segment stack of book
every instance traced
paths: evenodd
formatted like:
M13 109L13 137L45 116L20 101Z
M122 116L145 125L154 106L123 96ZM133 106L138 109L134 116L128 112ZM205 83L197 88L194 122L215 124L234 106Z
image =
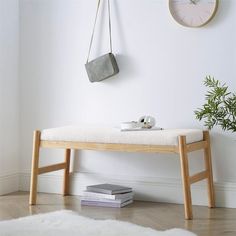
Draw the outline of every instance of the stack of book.
M118 185L108 184L98 184L100 185L95 185L87 186L86 190L83 192L83 196L81 198L81 205L94 206L113 207L120 208L125 206L133 202L133 195L132 188L122 186Z

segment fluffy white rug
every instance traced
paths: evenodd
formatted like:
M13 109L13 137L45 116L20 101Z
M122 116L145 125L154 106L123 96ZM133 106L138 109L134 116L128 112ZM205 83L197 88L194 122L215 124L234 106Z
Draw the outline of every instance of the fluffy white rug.
M88 218L81 216L74 212L66 210L59 211L50 213L31 216L17 219L13 220L5 221L0 222L0 236L68 236L193 236L196 234L180 229L173 229L165 231L158 231L126 222L119 221L113 220L96 220Z

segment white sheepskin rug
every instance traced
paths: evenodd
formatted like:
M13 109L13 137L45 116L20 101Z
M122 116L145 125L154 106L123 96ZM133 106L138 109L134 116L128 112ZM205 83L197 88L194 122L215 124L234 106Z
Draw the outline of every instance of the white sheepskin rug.
M79 215L75 212L70 211L66 210L59 211L45 214L41 214L17 219L6 221L0 222L0 236L163 236L193 236L196 234L180 229L172 229L165 231L157 231L153 229L140 226L126 222L119 221L113 220L97 220L84 217Z

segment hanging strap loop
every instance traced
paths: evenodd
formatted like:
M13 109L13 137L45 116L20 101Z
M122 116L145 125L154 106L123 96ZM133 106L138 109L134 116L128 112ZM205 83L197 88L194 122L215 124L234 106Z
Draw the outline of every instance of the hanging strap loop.
M111 36L112 32L111 19L110 1L111 0L108 0L108 10L109 24L109 35L110 47L110 51L112 54L112 34Z
M88 63L90 55L93 42L94 38L95 30L98 16L99 10L101 4L101 0L98 0L97 8L96 13L95 20L92 33L90 42L88 54L86 63ZM110 5L110 0L106 0L108 1L107 6L108 4L108 15L109 31L109 40L110 48L110 52L112 52L112 43L111 30L112 30L111 26L111 22Z

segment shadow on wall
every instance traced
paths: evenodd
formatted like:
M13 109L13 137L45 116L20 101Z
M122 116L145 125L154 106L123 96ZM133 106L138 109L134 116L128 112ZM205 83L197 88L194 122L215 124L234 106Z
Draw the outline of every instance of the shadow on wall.
M79 155L80 153L78 152L82 152L78 150L74 150L74 153L71 155L73 156L72 163L73 168L72 169L72 173L80 171L79 170L79 168L77 168L81 165L79 164L80 162L80 157L79 159L80 155Z
M117 36L118 35L117 39L119 40L120 48L122 48L123 53L122 54L120 53L116 54L116 57L120 72L119 73L116 77L117 77L117 79L121 80L125 78L126 80L133 76L135 76L137 72L137 68L138 68L135 64L135 59L130 56L128 56L127 48L127 44L125 39L124 28L122 24L122 19L120 13L120 7L117 0L114 0L112 9L114 14L113 21L114 22L116 23L115 28Z
M215 185L216 199L216 205L219 207L235 207L235 205L227 205L234 202L234 194L232 198L232 193L235 188L235 168L232 167L236 165L235 154L236 156L236 135L232 133L219 131L212 131L211 139L212 145L212 151L213 173Z
M121 48L124 53L127 54L127 50L126 41L124 35L124 27L123 27L121 18L120 13L119 6L116 1L113 1L113 5L111 7L111 21L112 31L111 31L114 50L114 54L116 52L115 41L113 40L118 40ZM96 45L92 46L94 49L94 55L99 55L102 53L102 49L101 45L102 45L104 40L103 39L108 37L108 33L106 29L107 29L108 25L108 19L107 14L108 16L107 9L107 5L106 1L104 1L100 8L98 17L97 24L95 27L95 34L94 36L96 40ZM109 46L108 44L107 47Z
M227 1L219 1L218 6L218 10L220 7L220 13L219 15L219 11L217 11L213 21L210 22L210 24L218 25L222 23L223 22L225 17L229 15L229 13L228 13L231 9L231 1L229 0Z
M218 180L222 180L220 179L228 180L230 183L230 180L228 176L235 176L235 171L233 167L232 169L232 163L236 162L235 160L236 150L236 145L235 147L236 141L236 135L232 133L224 132L213 132L212 130L212 151L214 171L214 175L217 179Z
M119 73L113 78L115 78L114 83L116 80L117 84L119 82L120 84L120 80L126 80L132 78L136 75L137 71L136 68L137 68L135 64L135 59L129 56L122 54L116 54L117 63L119 68Z
M113 18L116 23L116 25L115 29L118 36L118 37L121 47L122 48L124 53L127 54L127 48L126 44L127 45L124 35L125 35L124 32L124 27L123 27L121 18L120 13L119 5L117 4L117 0L116 0L112 2L114 3L114 7L113 5L113 11L115 14Z

